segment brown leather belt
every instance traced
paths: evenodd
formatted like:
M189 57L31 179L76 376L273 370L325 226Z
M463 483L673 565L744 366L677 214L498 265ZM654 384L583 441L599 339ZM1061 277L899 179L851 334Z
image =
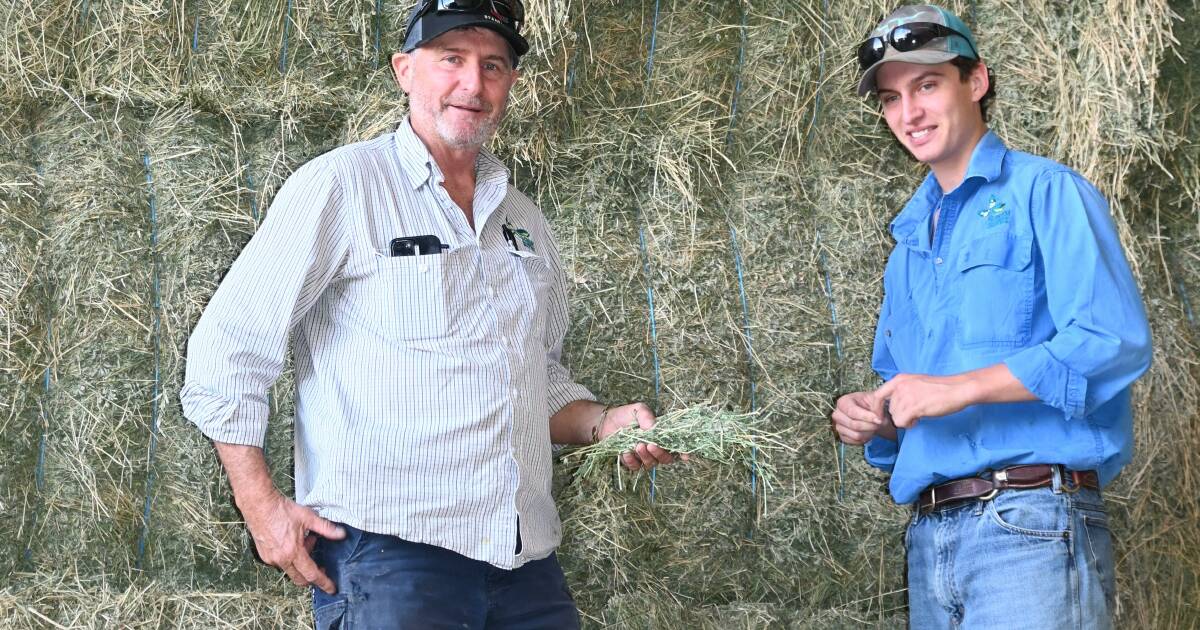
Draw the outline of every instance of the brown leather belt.
M1095 471L1070 471L1055 465L1037 464L1016 466L992 472L990 479L981 477L967 477L927 488L920 494L917 505L920 512L927 512L946 505L972 499L990 500L999 491L1009 489L1032 489L1051 485L1055 467L1060 468L1062 475L1062 487L1065 492L1072 493L1083 487L1099 489L1098 477Z

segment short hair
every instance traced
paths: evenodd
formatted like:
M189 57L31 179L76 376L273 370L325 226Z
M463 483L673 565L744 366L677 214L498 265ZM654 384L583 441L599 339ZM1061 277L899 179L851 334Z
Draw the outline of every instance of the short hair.
M974 69L982 63L981 59L959 56L952 59L950 63L958 69L961 82L966 82L969 78ZM996 89L996 80L991 68L987 68L988 84L988 89L979 102L981 115L984 123L987 123L987 110L990 103L991 99L995 97Z

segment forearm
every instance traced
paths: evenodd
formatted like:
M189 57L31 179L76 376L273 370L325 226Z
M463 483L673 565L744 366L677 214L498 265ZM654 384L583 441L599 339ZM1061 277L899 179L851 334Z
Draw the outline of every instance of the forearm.
M257 447L213 441L220 459L227 473L236 504L244 513L249 506L260 505L267 501L281 496L272 482L262 449Z
M959 379L967 401L965 406L974 404L1034 401L1038 398L1019 381L1004 363L998 363L991 366L964 373L952 378Z
M594 429L598 427L606 408L603 404L597 402L584 400L576 400L567 404L550 418L550 429L551 441L555 444L587 444L593 441Z

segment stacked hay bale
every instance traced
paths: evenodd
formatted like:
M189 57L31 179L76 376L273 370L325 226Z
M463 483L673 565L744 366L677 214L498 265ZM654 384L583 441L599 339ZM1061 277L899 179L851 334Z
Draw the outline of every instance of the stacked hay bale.
M495 149L512 169L515 183L540 202L558 237L572 293L567 359L579 379L608 401L644 400L662 412L706 403L763 417L765 427L793 448L771 460L778 475L769 489L754 471L696 461L663 469L652 477L574 479L571 464L561 465L555 481L565 528L561 556L587 625L636 628L896 627L905 617L901 531L907 512L891 504L858 448L839 450L831 440L826 417L836 393L874 385L869 358L890 221L924 174L892 142L870 103L854 97L853 45L892 5L877 0L790 2L595 2L529 1L531 50ZM212 448L179 410L187 336L223 274L261 221L278 186L300 164L334 146L387 132L404 110L386 67L407 16L408 0L250 0L95 2L18 0L0 24L0 357L0 435L6 456L0 464L0 626L72 626L291 627L309 623L305 596L255 561ZM1105 190L1147 299L1156 341L1156 363L1136 391L1138 456L1109 494L1117 530L1121 625L1194 627L1200 590L1200 503L1196 491L1200 381L1200 173L1195 50L1168 51L1172 40L1195 41L1196 0L1052 3L982 0L950 3L975 29L1000 82L992 124L1012 146L1065 160ZM287 373L272 390L267 454L280 489L291 491L292 381Z

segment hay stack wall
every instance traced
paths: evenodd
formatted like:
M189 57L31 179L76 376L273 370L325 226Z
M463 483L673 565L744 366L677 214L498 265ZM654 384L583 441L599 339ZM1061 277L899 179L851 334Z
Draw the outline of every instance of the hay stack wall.
M652 478L575 481L561 465L556 486L564 524L563 563L589 627L897 627L905 617L901 533L906 514L883 494L884 477L848 447L842 464L825 420L836 393L874 384L868 364L890 221L923 174L890 140L871 103L854 98L853 45L892 5L876 1L635 1L531 0L530 53L495 151L511 166L516 184L540 202L560 242L572 295L567 358L579 379L609 401L646 400L662 411L703 403L762 413L795 450L772 460L779 474L770 487L752 472L698 462L664 468ZM178 408L187 336L222 275L261 222L277 187L298 165L340 144L387 132L405 108L386 71L409 4L402 0L153 0L117 1L17 0L0 15L0 574L0 627L297 627L310 622L306 596L254 560L214 452ZM976 31L1000 82L992 124L1012 146L1064 160L1104 189L1143 290L1155 337L1155 364L1136 388L1137 457L1108 493L1118 552L1118 613L1123 627L1188 628L1200 626L1200 437L1200 116L1196 0L982 1L950 3ZM291 491L292 381L287 373L272 390L267 454L279 487Z

